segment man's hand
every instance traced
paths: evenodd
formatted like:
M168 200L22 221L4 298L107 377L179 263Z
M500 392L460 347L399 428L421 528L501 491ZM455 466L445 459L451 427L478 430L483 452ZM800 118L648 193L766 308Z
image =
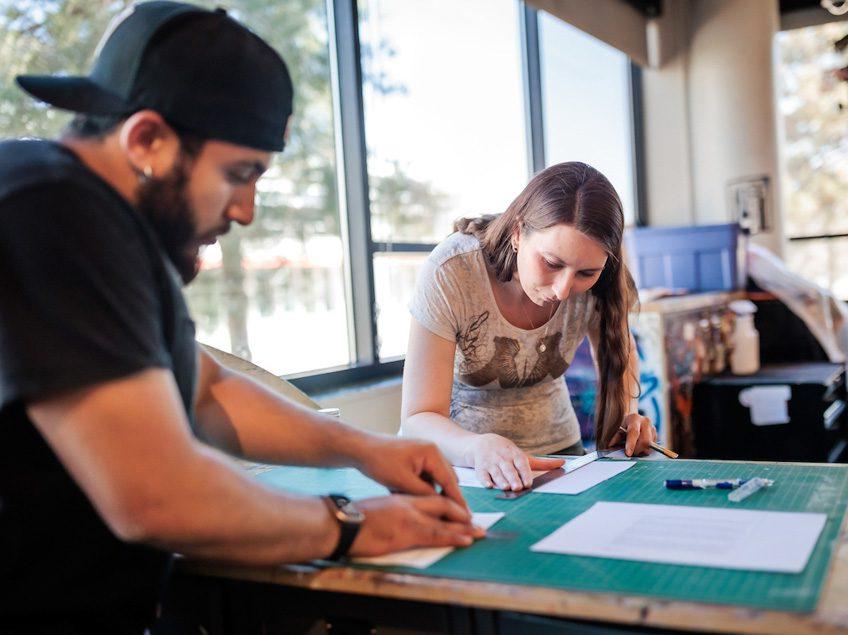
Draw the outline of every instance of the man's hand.
M373 441L367 448L367 454L359 460L356 467L366 475L383 484L393 491L425 496L435 494L434 485L439 485L446 496L467 511L467 505L461 493L456 476L450 464L433 443L385 436L375 436Z
M394 495L357 501L355 506L365 514L365 519L349 552L350 556L374 556L415 547L461 547L470 545L474 539L482 537L486 532L471 525L471 515L465 508L443 496L417 496Z
M494 484L498 489L518 491L531 486L533 478L532 470L549 470L562 467L564 459L545 458L528 455L507 438L493 433L476 435L468 450L467 463L474 467L478 479L483 486L491 488Z

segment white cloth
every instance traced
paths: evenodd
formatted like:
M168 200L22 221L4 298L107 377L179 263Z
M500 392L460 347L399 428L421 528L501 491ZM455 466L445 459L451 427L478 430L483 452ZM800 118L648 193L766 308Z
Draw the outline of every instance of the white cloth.
M791 385L774 385L772 386L752 386L741 391L738 398L741 405L750 408L750 415L751 423L758 426L786 424L790 422L788 411L788 403L791 399Z

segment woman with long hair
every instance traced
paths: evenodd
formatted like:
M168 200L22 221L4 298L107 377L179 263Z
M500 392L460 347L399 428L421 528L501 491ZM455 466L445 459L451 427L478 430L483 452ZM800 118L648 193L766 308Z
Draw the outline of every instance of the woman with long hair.
M611 183L597 170L581 162L567 162L548 167L533 178L503 214L457 221L454 233L433 250L422 270L410 309L413 317L403 379L402 434L434 441L455 465L473 467L483 486L517 490L530 485L533 471L560 467L562 460L533 456L537 454L584 454L579 427L563 376L583 338L588 334L599 375L595 414L597 445L603 449L624 442L627 455L644 453L657 435L652 423L637 413L638 373L635 348L628 326L628 311L637 301L635 286L622 257L623 215L621 202Z

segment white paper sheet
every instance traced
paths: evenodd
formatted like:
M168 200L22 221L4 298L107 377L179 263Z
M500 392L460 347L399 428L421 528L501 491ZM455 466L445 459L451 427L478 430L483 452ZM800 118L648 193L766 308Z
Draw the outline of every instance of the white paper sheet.
M423 569L430 566L451 552L454 547L433 547L412 549L374 557L355 558L353 562L384 566L399 566ZM476 512L472 514L474 524L483 528L488 529L501 519L506 514L491 512Z
M635 461L611 461L597 460L589 464L541 486L533 491L540 493L564 494L573 495L579 494L610 478L615 476L635 466Z
M632 467L636 462L624 461L604 461L600 460L593 462L570 473L560 477L534 490L534 492L576 495ZM477 479L473 468L453 466L461 486L484 487ZM533 477L546 472L543 471L533 471ZM572 459L566 459L566 463Z
M720 508L600 502L531 547L532 551L731 569L793 573L802 572L826 521L826 514L724 509Z

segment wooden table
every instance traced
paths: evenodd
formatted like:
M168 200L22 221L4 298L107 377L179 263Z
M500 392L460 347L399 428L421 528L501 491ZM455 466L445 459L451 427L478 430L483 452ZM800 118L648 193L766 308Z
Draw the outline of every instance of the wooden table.
M816 611L807 615L695 603L658 601L642 597L583 593L536 587L516 586L345 568L322 569L311 566L283 566L275 568L240 568L193 562L181 563L180 572L192 579L206 578L207 584L216 578L230 582L222 592L253 594L258 586L233 584L240 581L267 584L262 595L267 603L265 610L274 613L274 589L282 596L294 589L308 590L317 604L322 602L320 595L329 592L346 595L348 604L354 605L356 597L377 628L385 609L375 602L376 598L437 605L441 607L464 607L470 610L468 622L474 622L471 628L465 629L461 619L453 618L457 628L448 632L532 633L524 617L528 614L560 619L533 620L529 623L543 624L554 633L558 626L564 633L575 626L572 621L644 627L648 630L663 629L732 633L792 634L848 633L848 547L843 524L843 530L830 574ZM419 611L409 610L407 627L427 632ZM339 601L327 597L327 609ZM247 605L237 599L233 608ZM333 615L330 609L322 615ZM252 611L258 607L250 602ZM371 613L369 606L378 608Z
M191 610L199 614L209 635L220 633L259 633L292 632L286 621L294 616L324 618L333 625L332 633L426 632L471 633L616 633L666 630L769 634L848 633L848 527L844 514L816 608L811 614L684 601L659 600L649 597L614 593L593 593L553 588L452 579L368 569L306 565L267 567L240 567L184 560L177 563L177 588L194 603Z

